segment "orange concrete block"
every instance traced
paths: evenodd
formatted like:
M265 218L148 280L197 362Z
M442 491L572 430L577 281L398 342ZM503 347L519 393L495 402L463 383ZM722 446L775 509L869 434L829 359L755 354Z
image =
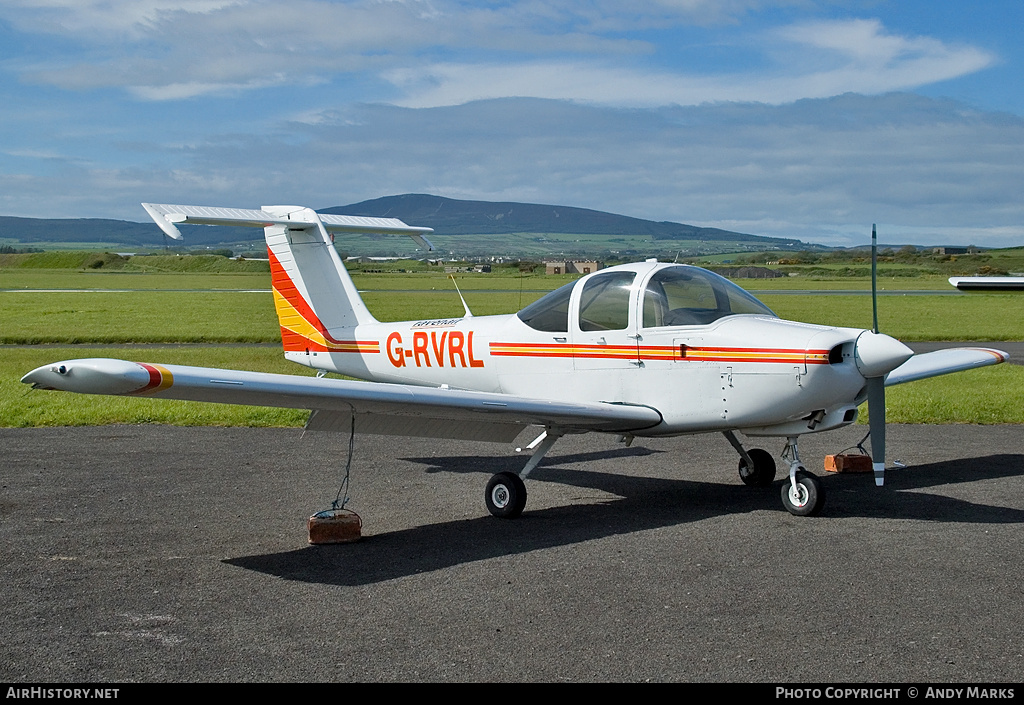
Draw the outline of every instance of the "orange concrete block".
M829 472L844 473L864 473L872 471L872 462L870 456L859 454L841 454L825 456L825 470Z
M361 539L361 518L351 510L331 510L319 512L308 519L309 544L331 544L355 542Z

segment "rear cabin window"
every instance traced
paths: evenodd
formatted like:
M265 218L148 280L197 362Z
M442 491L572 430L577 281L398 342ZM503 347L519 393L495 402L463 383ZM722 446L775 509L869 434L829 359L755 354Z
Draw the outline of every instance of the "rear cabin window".
M629 319L629 308L631 287L636 276L634 272L612 272L605 274L600 274L588 279L581 293L579 311L579 328L583 331L620 330L627 328Z
M726 316L740 314L755 314L775 317L774 313L755 298L733 283L720 276L699 268L679 266L660 270L650 279L644 292L643 313L643 328L666 326L697 325L707 324Z

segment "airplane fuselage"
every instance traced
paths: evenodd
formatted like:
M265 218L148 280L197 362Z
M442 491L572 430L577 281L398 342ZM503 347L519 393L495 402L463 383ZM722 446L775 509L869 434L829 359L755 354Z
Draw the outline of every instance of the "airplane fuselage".
M663 423L635 435L670 435L740 428L749 434L786 435L831 429L854 421L864 380L855 361L855 344L863 330L813 325L780 320L768 312L725 315L706 323L671 325L651 314L650 282L654 274L673 266L642 262L596 273L577 281L563 303L564 321L528 319L516 314L369 324L331 332L326 345L287 350L286 358L301 364L366 380L501 393L562 401L594 401L649 406L661 412ZM629 286L619 288L593 321L586 316L598 303L584 302L588 280L615 276L614 271L634 275Z

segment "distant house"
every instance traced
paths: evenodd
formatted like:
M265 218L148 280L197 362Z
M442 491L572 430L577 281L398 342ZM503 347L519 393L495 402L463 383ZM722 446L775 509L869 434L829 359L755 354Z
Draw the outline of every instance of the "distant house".
M545 273L549 275L556 274L588 274L604 268L604 264L596 261L556 261L554 262L545 262Z
M445 266L444 269L445 273L491 273L491 264L474 264L476 265L458 266Z
M932 254L948 255L977 254L979 251L977 247L972 246L964 247L960 246L956 247L947 246L945 247L936 247L932 249Z

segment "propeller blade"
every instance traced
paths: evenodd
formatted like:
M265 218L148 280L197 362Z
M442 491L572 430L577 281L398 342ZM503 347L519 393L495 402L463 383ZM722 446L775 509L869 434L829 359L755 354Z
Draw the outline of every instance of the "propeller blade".
M858 365L863 373L871 373L888 366L901 352L896 346L902 347L912 355L912 351L888 336L879 336L877 304L877 238L876 225L872 224L871 271L873 330L875 338L864 337L864 346L859 339L857 352L867 352L868 342L872 341L870 348L875 355L864 355L858 358ZM886 421L885 414L885 376L880 376L866 377L868 396L868 408L873 470L876 486L884 486ZM876 357L874 368L869 364L862 364L862 357ZM876 341L884 341L887 345L879 345ZM883 352L874 348L884 348ZM892 367L884 371L891 371Z
M871 264L872 301L873 315L873 333L879 333L877 306L877 242L876 227L873 223L872 229Z
M867 379L868 405L870 437L872 462L876 487L884 485L885 459L885 435L886 431L885 404L885 377L872 377Z

